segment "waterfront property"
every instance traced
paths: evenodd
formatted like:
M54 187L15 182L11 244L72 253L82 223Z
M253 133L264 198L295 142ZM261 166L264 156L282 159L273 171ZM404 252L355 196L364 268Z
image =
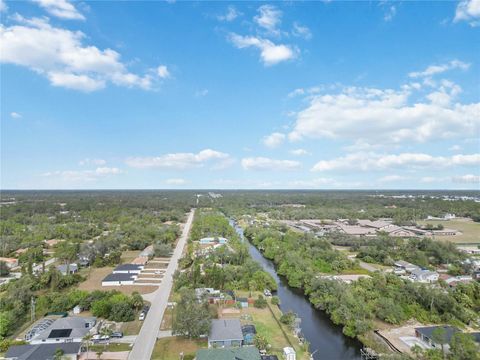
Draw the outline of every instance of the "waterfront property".
M240 320L238 319L216 319L212 320L210 333L208 339L208 346L215 348L225 348L242 346L243 342L243 335Z
M415 336L430 347L436 348L440 348L441 344L435 342L434 337L434 332L439 329L443 330L444 341L445 343L444 347L448 347L448 344L454 334L460 331L458 328L450 326L431 326L427 327L419 327L415 328Z
M201 349L197 351L196 356L196 360L240 360L260 360L262 359L258 349L255 347L241 347L239 348L217 349Z

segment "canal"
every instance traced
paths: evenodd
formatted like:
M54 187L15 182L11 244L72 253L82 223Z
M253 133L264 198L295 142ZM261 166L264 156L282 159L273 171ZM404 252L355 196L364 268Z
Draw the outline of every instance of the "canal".
M325 313L314 308L305 296L301 290L290 288L287 283L286 279L277 275L273 262L263 257L259 250L247 241L245 241L248 245L250 254L254 260L261 264L264 269L273 276L278 285L278 291L277 295L280 299L280 307L283 312L292 311L302 319L301 324L302 333L306 339L310 344L310 350L315 360L339 360L360 359L360 355L361 343L357 340L346 337L342 332L341 328L333 324ZM243 233L243 229L237 225L234 221L230 221L231 224L242 239L245 240Z

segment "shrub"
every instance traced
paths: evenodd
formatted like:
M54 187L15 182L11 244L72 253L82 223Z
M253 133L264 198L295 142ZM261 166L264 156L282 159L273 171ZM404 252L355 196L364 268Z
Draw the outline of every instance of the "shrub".
M271 304L274 305L280 305L280 300L278 296L273 296L271 299Z
M259 295L257 299L254 302L254 307L259 308L265 308L267 306L267 302L265 298L261 295Z

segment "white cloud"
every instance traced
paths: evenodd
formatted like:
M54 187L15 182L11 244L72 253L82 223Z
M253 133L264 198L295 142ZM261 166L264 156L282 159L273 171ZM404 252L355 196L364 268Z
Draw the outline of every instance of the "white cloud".
M126 159L126 164L135 168L167 168L179 170L184 170L194 168L203 167L210 163L215 168L219 168L230 165L232 161L229 154L209 149L205 149L197 153L171 153L155 157L130 157Z
M456 176L452 177L452 182L456 183L471 184L480 184L480 177L479 175L467 174L468 175Z
M261 5L257 10L259 14L253 18L257 25L263 28L269 32L273 34L279 34L277 27L281 22L282 12L272 5Z
M237 48L241 49L251 47L259 48L262 62L267 66L276 64L285 61L293 59L297 56L297 51L291 48L289 45L279 44L278 45L267 39L251 36L242 36L231 32L229 39Z
M228 6L226 13L222 15L217 16L217 19L220 21L230 22L234 20L242 14L233 6Z
M72 31L52 26L46 19L26 19L17 14L15 18L19 24L6 27L0 24L0 62L8 63L26 67L48 78L53 85L89 92L103 88L108 81L119 86L134 87L145 89L151 89L158 74L147 74L142 76L129 72L124 64L120 60L120 54L111 49L101 50L95 46L82 44L85 36L81 31Z
M57 17L64 19L73 20L85 20L85 17L75 8L73 4L66 0L33 0L37 3L43 8L50 14Z
M396 13L396 7L393 5L388 5L387 9L385 11L384 17L384 21L389 22L395 17Z
M160 78L164 79L170 77L170 73L166 65L161 65L157 67L157 74Z
M468 21L471 26L476 26L480 25L480 0L462 0L458 5L456 9L455 17L454 18L454 22L463 21Z
M53 178L62 182L71 183L76 183L93 182L98 180L98 179L113 175L118 175L124 173L120 169L113 167L114 168L106 167L98 167L94 170L61 170L45 173L41 175L44 177Z
M6 12L8 9L8 7L5 1L6 0L0 0L0 12Z
M10 115L13 119L18 119L22 118L22 115L16 112L11 112Z
M408 179L407 177L399 175L387 175L378 179L378 182L382 183L391 182L395 182L404 180Z
M79 163L80 166L92 165L101 166L106 164L106 160L102 159L94 159L86 158L79 161Z
M298 156L312 155L311 154L311 153L304 149L300 148L299 149L295 149L289 152L293 155Z
M302 37L308 40L312 38L312 34L310 30L307 26L303 26L299 24L296 22L293 23L293 28L292 33L293 35L298 37Z
M194 95L196 96L194 97L203 97L208 95L209 91L208 89L200 89L202 90L197 90Z
M458 152L456 151L461 151L462 149L460 145L454 145L450 147L447 149L450 151Z
M433 156L428 154L420 153L381 154L375 153L363 153L359 152L350 154L330 160L321 160L314 165L311 170L320 172L325 171L376 171L392 169L432 169L430 168L445 169L461 166L476 166L480 165L480 154L462 154L451 156Z
M265 137L264 137L262 141L264 145L270 148L275 148L281 145L284 141L286 137L284 133L275 132Z
M301 163L297 161L287 160L280 160L272 159L264 157L252 157L248 158L242 158L241 163L242 167L246 170L258 170L281 171L288 171L297 170L301 167Z
M187 180L186 180L182 178L171 178L166 180L165 179L165 183L169 185L184 185L188 183Z
M425 70L417 72L413 72L409 73L409 77L414 78L419 78L430 77L437 74L443 73L447 71L457 69L464 70L468 70L471 64L463 62L459 60L453 60L445 64L432 65L428 66Z
M354 87L347 87L336 93L312 95L308 97L309 102L307 107L297 113L295 124L289 135L290 140L295 141L307 138L317 139L321 138L342 139L348 139L365 144L396 144L404 142L423 142L433 139L461 137L480 132L480 103L462 104L453 101L461 89L456 85L450 82L442 82L433 93L427 95L424 101L418 100L418 96L411 88L398 90Z

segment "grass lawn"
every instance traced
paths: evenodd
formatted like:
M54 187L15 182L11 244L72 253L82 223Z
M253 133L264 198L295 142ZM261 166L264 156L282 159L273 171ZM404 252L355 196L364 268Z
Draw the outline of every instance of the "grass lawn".
M198 340L192 340L186 339L179 337L170 337L157 340L154 349L151 359L154 360L178 360L180 352L184 352L185 359L193 359L197 350L201 348L206 348L208 347L206 339Z
M131 349L131 344L123 343L111 343L107 345L99 344L92 345L89 347L89 351L96 352L100 350L107 352L111 352L130 351Z
M173 309L169 308L167 308L164 313L164 315L160 326L160 330L168 330L172 329L173 311Z
M424 225L428 223L434 225L442 224L446 228L455 229L461 231L463 235L449 236L435 236L435 240L442 241L449 241L455 243L480 243L480 224L472 221L457 220L443 221L427 220L418 222L420 224Z
M117 290L125 294L132 294L135 290L141 294L145 294L150 293L156 290L158 286L139 286L135 285L121 286L112 286L102 287L101 283L104 277L111 273L114 267L109 267L95 268L91 267L91 268L82 270L81 275L82 275L88 278L85 281L79 284L78 288L81 290L85 290L89 291L98 290L106 291L111 290Z
M121 330L125 336L134 335L138 335L143 324L143 321L138 320L138 314L135 314L135 321L125 322L121 325Z

